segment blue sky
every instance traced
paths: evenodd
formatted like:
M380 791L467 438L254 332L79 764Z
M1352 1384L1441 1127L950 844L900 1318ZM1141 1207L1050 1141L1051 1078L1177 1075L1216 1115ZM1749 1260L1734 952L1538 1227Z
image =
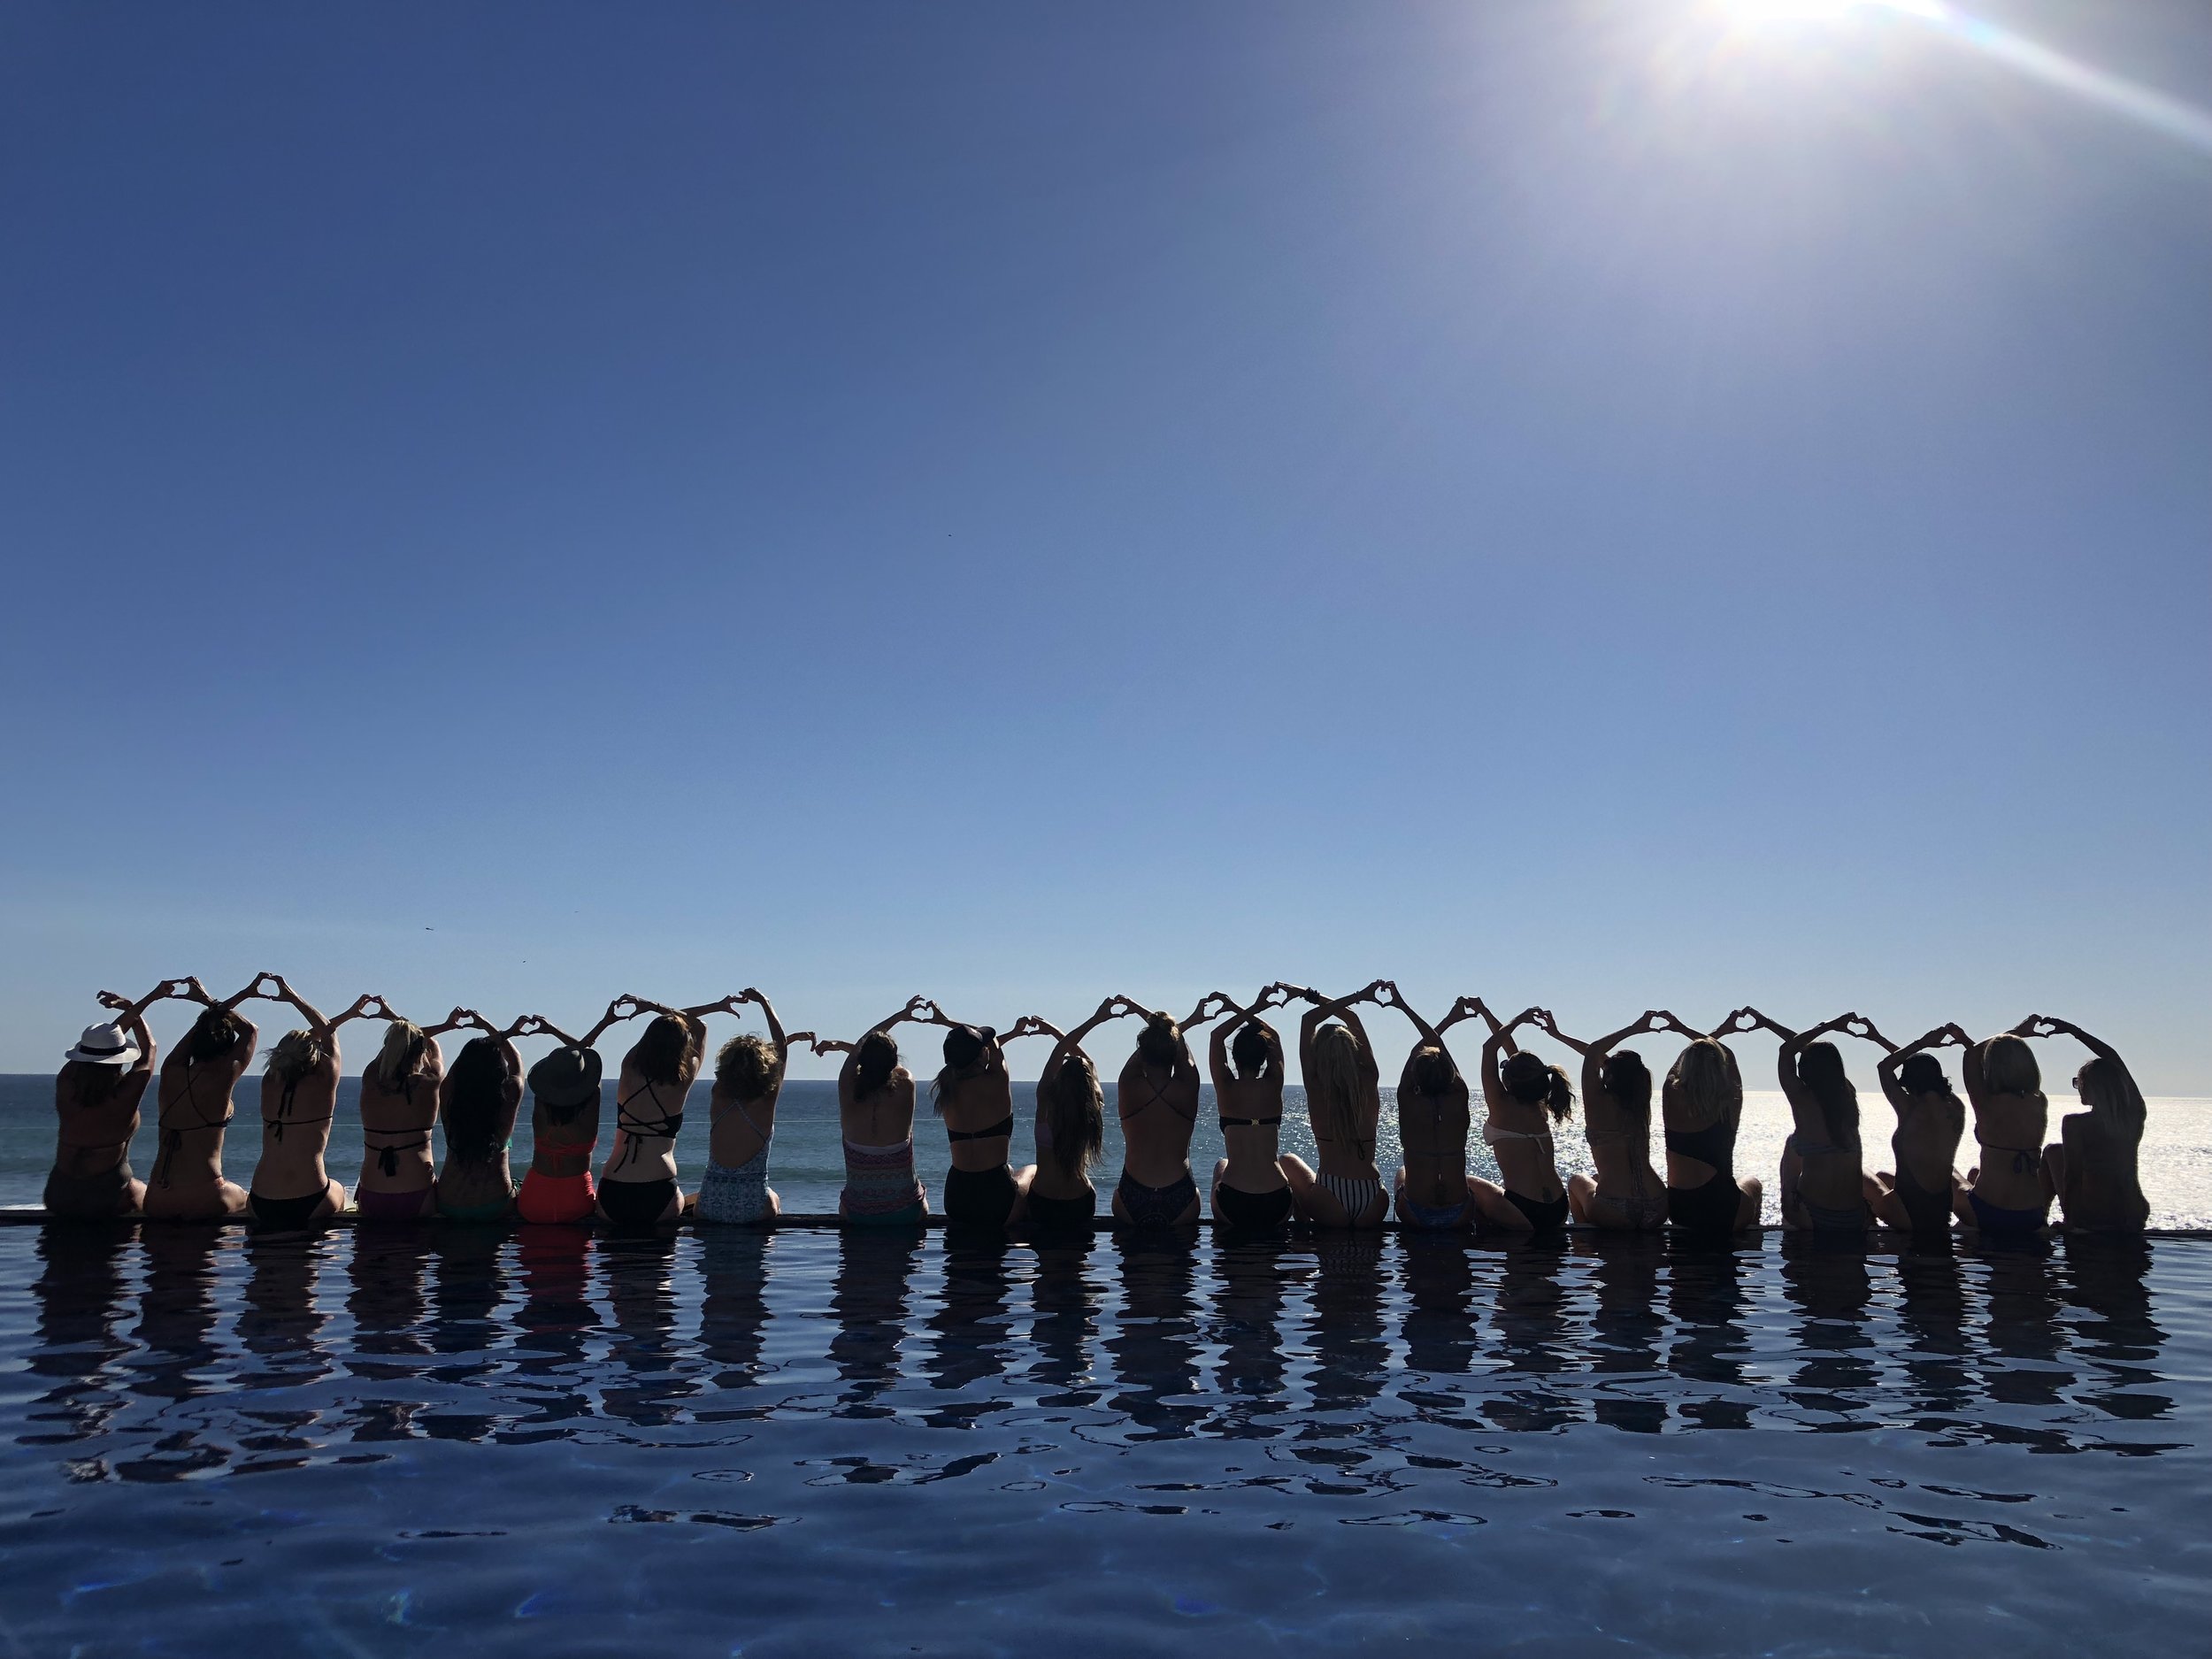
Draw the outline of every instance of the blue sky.
M968 1018L1077 1015L1109 990L1181 1007L1210 987L1396 977L1417 1002L1544 1002L1585 1030L1663 1004L1701 1021L1748 999L1792 1021L1859 1008L1898 1034L2059 1012L2119 1042L2153 1092L2211 1094L2212 153L1887 12L1751 27L1705 3L1183 5L8 7L0 30L0 533L9 569L0 722L0 1068L48 1068L104 986L280 969L311 995L581 1019L617 990L691 1001L759 983L793 1021L849 1033L918 989ZM2212 105L2212 19L2193 5L2046 3L1978 13L2170 97Z

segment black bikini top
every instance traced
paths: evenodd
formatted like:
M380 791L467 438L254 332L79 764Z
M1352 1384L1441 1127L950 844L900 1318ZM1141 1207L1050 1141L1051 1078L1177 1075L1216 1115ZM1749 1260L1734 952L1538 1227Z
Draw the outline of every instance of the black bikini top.
M396 1178L398 1172L397 1156L400 1152L430 1148L433 1143L431 1133L427 1131L415 1133L365 1129L365 1136L400 1134L405 1138L380 1146L365 1144L365 1150L377 1155L380 1170L387 1178Z
M1251 1118L1223 1116L1218 1118L1221 1127L1279 1125L1282 1121L1282 1116L1279 1112L1273 1116Z
M291 1118L290 1114L298 1079L293 1079L283 1084L276 1118L265 1120L275 1141L281 1143L288 1123L308 1124L330 1121L334 1113L327 1113L315 1118Z
M948 1129L948 1138L950 1143L1011 1136L1015 1119L1010 1111L1008 1116L994 1125L980 1130L964 1131Z
M1195 1108L1189 1114L1179 1110L1167 1097L1167 1087L1171 1087L1174 1079L1171 1078L1169 1086L1154 1084L1148 1076L1143 1079L1152 1089L1152 1094L1132 1111L1119 1111L1117 1104L1118 1116L1125 1124L1156 1102L1163 1103L1172 1115L1182 1118L1187 1122L1194 1122Z
M659 1106L655 1085L648 1082L630 1096L618 1102L618 1128L627 1132L629 1136L622 1162L626 1164L638 1155L641 1140L648 1138L662 1138L672 1140L680 1133L686 1114L680 1109L673 1112L664 1112L657 1121L645 1121L630 1113L630 1104L641 1095L650 1096L655 1106Z
M1665 1129L1664 1139L1668 1151L1712 1166L1722 1174L1732 1174L1734 1125L1725 1115L1712 1124L1695 1130Z

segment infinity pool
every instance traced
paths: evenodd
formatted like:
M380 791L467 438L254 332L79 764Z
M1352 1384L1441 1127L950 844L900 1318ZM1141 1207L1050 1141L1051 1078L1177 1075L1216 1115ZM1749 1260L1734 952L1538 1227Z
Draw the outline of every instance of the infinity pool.
M1621 1240L1498 1251L1425 1239L1242 1246L1125 1240L987 1252L815 1230L611 1241L573 1232L442 1229L260 1240L230 1230L0 1228L0 1531L8 1649L35 1654L1467 1654L2077 1653L2120 1633L2147 1652L2201 1651L2212 1629L2206 1391L2212 1243L2183 1240L2006 1254L1831 1253L1769 1238L1730 1254Z

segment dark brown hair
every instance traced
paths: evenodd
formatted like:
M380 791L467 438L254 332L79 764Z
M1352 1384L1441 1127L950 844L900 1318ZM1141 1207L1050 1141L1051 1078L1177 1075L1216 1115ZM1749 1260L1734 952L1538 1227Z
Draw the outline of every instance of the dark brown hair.
M1500 1081L1510 1096L1525 1104L1545 1104L1555 1120L1563 1122L1570 1116L1574 1100L1571 1085L1564 1071L1555 1065L1548 1065L1533 1054L1519 1051L1507 1057L1500 1070Z
M1179 1062L1183 1048L1181 1033L1176 1022L1165 1013L1151 1013L1136 1040L1136 1048L1140 1056L1148 1064L1162 1067L1172 1067Z
M1410 1070L1415 1085L1423 1093L1434 1098L1451 1094L1461 1079L1461 1073L1448 1051L1435 1044L1425 1044L1415 1052Z
M220 1059L234 1049L244 1033L243 1023L233 1010L216 1007L204 1008L188 1033L181 1046L189 1063L197 1064Z
M1603 1087L1621 1109L1637 1118L1647 1120L1651 1105L1652 1077L1638 1051L1618 1050L1607 1056L1601 1071Z
M1857 1143L1859 1133L1859 1110L1855 1090L1848 1079L1839 1050L1834 1043L1823 1040L1809 1043L1800 1054L1797 1067L1798 1079L1814 1095L1820 1107L1825 1130L1832 1146L1850 1146Z
M510 1075L503 1043L489 1036L480 1035L464 1044L449 1071L446 1095L440 1111L449 1159L465 1163L488 1164L498 1154L501 1145L501 1121L505 1110L504 1089Z
M854 1071L853 1087L856 1099L865 1098L885 1087L899 1063L899 1053L895 1041L885 1031L870 1031L859 1040L853 1049Z
M694 1040L694 1025L687 1016L658 1015L648 1026L625 1059L646 1081L661 1087L687 1087L696 1076L701 1056Z
M1248 1021L1240 1026L1231 1040L1230 1051L1237 1075L1242 1080L1252 1080L1265 1075L1272 1062L1272 1049L1267 1036L1256 1022Z

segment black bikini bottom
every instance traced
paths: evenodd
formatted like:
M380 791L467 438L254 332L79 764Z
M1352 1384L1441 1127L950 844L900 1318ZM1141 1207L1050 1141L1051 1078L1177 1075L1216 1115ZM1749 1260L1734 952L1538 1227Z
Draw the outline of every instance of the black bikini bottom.
M623 1228L649 1228L660 1223L677 1191L674 1179L664 1177L645 1181L603 1180L597 1187L599 1208L614 1225Z
M42 1194L42 1207L51 1216L78 1217L103 1217L132 1212L128 1189L133 1178L127 1156L109 1171L88 1177L66 1176L57 1171L50 1172Z
M1165 1187L1154 1187L1137 1182L1125 1171L1118 1185L1117 1196L1130 1224L1141 1226L1171 1226L1179 1222L1196 1199L1194 1181L1187 1171Z
M1955 1221L1950 1193L1947 1189L1939 1195L1923 1187L1912 1175L1903 1160L1900 1157L1893 1190L1906 1213L1912 1232L1916 1234L1948 1233Z
M1288 1185L1270 1192L1253 1194L1237 1189L1225 1183L1217 1187L1213 1198L1216 1221L1240 1231L1265 1232L1278 1228L1286 1224L1293 1209L1293 1195Z
M1018 1195L1018 1188L1010 1167L1004 1164L983 1171L967 1171L954 1166L947 1171L942 1190L943 1212L949 1226L1002 1231Z
M1554 1201L1537 1201L1509 1189L1504 1195L1530 1222L1537 1233L1558 1230L1567 1225L1571 1213L1570 1204L1564 1194Z
M1738 1217L1743 1194L1732 1174L1718 1174L1701 1186L1689 1189L1669 1187L1667 1194L1668 1217L1671 1225L1681 1232L1709 1236L1732 1234L1738 1230Z
M1032 1233L1072 1233L1091 1231L1095 1221L1095 1194L1072 1198L1053 1198L1038 1195L1033 1192L1028 1202L1028 1224Z
M249 1195L249 1209L255 1221L262 1226L289 1231L307 1227L326 1198L326 1190L293 1198L273 1199L252 1192Z

